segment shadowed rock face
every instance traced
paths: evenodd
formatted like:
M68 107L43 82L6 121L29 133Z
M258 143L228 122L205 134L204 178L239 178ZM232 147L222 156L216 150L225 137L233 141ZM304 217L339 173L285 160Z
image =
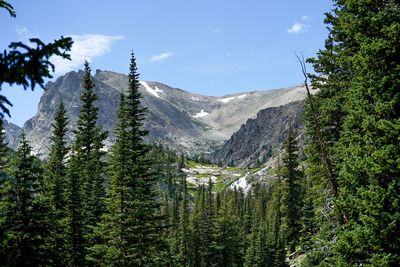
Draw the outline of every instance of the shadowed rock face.
M10 147L16 148L18 145L19 138L22 133L22 129L16 125L5 120L3 120L3 127L5 131L5 137L7 145Z
M304 99L306 94L305 89L299 86L295 87L265 91L256 91L217 97L194 94L156 82L147 82L141 81L140 91L142 95L142 104L148 111L144 127L149 131L149 135L145 137L145 142L158 142L178 151L188 154L204 154L211 158L214 151L226 141L250 118L256 118L258 112L263 109L285 105L292 102ZM47 156L51 143L50 138L52 121L59 103L63 101L70 120L68 138L71 142L73 136L73 132L80 109L81 80L83 75L83 71L66 73L55 81L48 83L39 104L37 114L26 122L21 129L14 125L9 124L5 125L6 133L10 146L15 148L21 131L25 132L33 148L33 152L43 158ZM128 84L128 79L127 75L106 71L97 70L93 78L98 99L99 114L98 123L105 130L110 132L106 145L110 146L115 140L113 131L116 120L116 113L121 93L126 91ZM215 157L220 159L220 155Z
M223 144L215 153L213 157L214 161L222 163L224 165L231 165L244 167L257 165L257 162L265 162L272 157L273 152L278 152L282 146L287 134L290 123L296 131L298 135L302 134L301 114L303 110L304 101L297 101L278 107L272 107L259 111L256 118L247 120L246 124L242 125L240 129L232 135L230 139Z

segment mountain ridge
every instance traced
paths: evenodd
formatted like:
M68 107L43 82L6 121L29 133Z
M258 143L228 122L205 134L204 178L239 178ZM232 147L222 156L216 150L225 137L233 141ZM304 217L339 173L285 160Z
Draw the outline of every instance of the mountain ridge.
M304 99L306 95L305 89L301 86L261 91L242 92L220 96L206 96L189 92L179 88L175 88L159 82L151 81L140 81L140 89L143 106L149 108L144 126L149 131L149 135L145 138L145 142L156 142L188 155L199 154L211 158L214 152L236 132L248 119L256 118L258 112L263 109L285 105L292 102ZM51 132L51 124L58 104L62 99L70 119L67 137L70 142L73 137L72 132L79 112L80 104L81 82L83 70L69 72L54 81L48 82L38 105L38 112L30 119L26 121L19 131L25 133L33 148L33 152L41 157L45 158L51 145L49 137ZM128 86L128 75L110 71L96 70L92 78L95 85L94 90L98 97L97 103L99 110L98 123L105 130L109 132L109 137L106 142L107 147L111 146L115 139L113 131L116 119L116 111L118 106L120 93L125 92ZM17 131L14 126L9 135L9 145L14 148L18 145Z

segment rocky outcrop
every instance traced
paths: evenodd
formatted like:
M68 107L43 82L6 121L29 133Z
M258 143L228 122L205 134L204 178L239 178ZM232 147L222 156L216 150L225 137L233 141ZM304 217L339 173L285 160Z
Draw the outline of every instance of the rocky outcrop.
M301 115L305 101L297 101L278 107L272 107L259 111L256 118L247 120L238 131L233 134L230 139L223 144L219 150L217 150L213 156L214 161L218 162L225 166L228 165L244 167L255 166L261 163L264 163L276 153L280 150L287 134L290 123L299 136L302 132Z
M22 129L16 125L7 121L8 120L3 120L3 126L5 133L5 139L8 146L11 147L16 148L18 145L19 138L22 133Z

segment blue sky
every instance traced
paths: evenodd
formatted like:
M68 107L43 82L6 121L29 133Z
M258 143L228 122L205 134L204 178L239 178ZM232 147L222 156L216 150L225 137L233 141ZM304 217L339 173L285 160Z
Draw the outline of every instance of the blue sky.
M313 56L323 46L327 33L326 27L323 23L324 13L331 9L332 3L328 0L282 0L278 1L258 0L205 0L199 1L177 0L130 0L97 1L91 0L38 0L32 1L10 0L17 13L17 18L10 18L4 10L0 14L0 25L2 25L2 36L0 40L0 48L5 49L10 42L17 40L25 41L30 37L38 37L45 41L51 41L62 36L72 36L75 41L71 62L54 59L56 66L54 79L65 72L82 68L83 59L89 60L93 71L99 69L127 73L131 50L135 52L141 80L157 81L196 93L217 96L251 90L264 90L291 86L301 83L303 79L294 52L303 53L307 57ZM9 121L21 125L36 112L38 102L43 91L39 87L33 92L25 92L20 88L7 88L3 87L3 92L14 104Z

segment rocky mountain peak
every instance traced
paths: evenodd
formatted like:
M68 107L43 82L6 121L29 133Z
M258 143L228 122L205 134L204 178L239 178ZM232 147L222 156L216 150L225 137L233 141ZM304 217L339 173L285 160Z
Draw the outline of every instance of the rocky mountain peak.
M211 158L214 151L232 136L248 119L255 118L260 110L285 105L292 102L304 99L307 94L302 86L264 91L245 92L218 97L195 94L157 82L145 81L140 81L140 91L142 95L142 105L148 108L148 112L144 127L150 132L145 141L161 143L170 148L189 154L204 154ZM37 114L23 125L22 129L33 147L33 151L43 158L47 155L50 145L51 124L56 110L62 99L70 119L70 132L67 137L72 140L72 130L76 123L80 108L81 81L83 76L83 71L70 71L54 81L48 83L39 104ZM98 124L105 130L109 132L108 146L114 141L113 132L120 93L126 91L128 84L128 75L105 70L96 70L93 79L95 85L94 89L98 97L97 104L99 108ZM11 140L10 145L15 148L17 137L9 135ZM16 133L15 127L11 132Z

